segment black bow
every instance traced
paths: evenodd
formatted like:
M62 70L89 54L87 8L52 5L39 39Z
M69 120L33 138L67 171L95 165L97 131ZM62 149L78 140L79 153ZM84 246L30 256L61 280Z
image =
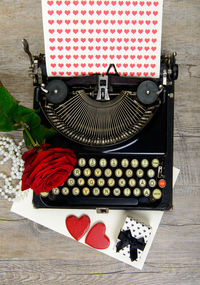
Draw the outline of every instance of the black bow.
M133 261L137 259L137 249L144 250L146 244L143 237L138 239L133 237L130 230L126 230L128 231L120 231L118 238L121 240L117 243L116 248L117 252L118 252L122 249L130 244L130 257L131 261Z

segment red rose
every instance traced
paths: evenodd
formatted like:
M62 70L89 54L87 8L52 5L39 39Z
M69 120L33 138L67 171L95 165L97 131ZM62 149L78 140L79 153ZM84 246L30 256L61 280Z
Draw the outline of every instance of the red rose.
M31 188L37 195L42 192L49 192L53 188L60 186L65 182L70 174L73 170L77 162L77 160L73 150L60 148L50 148L50 145L45 144L41 146L42 150L36 147L28 151L23 154L22 158L25 162L24 167L25 167L22 178L22 191Z

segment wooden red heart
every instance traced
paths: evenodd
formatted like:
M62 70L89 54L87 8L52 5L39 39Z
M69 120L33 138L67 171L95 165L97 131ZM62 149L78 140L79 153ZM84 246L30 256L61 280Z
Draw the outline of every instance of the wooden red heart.
M69 232L72 236L72 237L78 241L79 240L83 237L88 230L90 226L90 219L88 216L84 215L79 218L76 217L72 215L66 218L66 226Z
M96 249L105 249L109 247L110 243L110 242L109 238L105 235L106 230L106 226L102 223L97 223L92 227L88 233L86 238L85 241L86 244Z

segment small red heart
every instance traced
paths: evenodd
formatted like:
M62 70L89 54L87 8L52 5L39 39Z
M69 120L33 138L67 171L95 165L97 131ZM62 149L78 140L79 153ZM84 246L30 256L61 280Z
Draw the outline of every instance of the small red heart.
M86 238L85 241L86 244L96 249L104 249L108 248L110 244L110 240L109 239L105 234L106 228L104 224L102 223L97 223L92 227L88 233Z
M77 241L81 239L85 234L88 230L90 226L90 219L88 216L84 215L79 218L76 217L72 215L66 218L66 226L69 232Z

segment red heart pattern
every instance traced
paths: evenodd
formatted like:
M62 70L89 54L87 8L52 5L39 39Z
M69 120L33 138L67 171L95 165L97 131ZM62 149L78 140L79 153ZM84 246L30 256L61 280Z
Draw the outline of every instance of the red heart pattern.
M90 219L88 216L84 215L79 218L76 217L72 215L66 218L66 226L68 230L72 237L78 241L79 240L83 237L88 230L90 226ZM55 75L59 74L60 73L55 72L54 71ZM71 75L71 71L70 74L68 75Z
M121 0L117 1L113 0L47 0L42 1L44 14L45 44L46 48L47 70L49 76L63 76L86 75L98 72L105 73L110 63L114 63L117 66L119 74L126 76L159 77L161 30L162 6L163 0L139 0L135 1Z
M108 248L110 244L110 242L109 238L105 235L106 229L105 225L102 223L97 223L91 228L86 237L85 242L88 245L96 249L98 249L102 250Z

